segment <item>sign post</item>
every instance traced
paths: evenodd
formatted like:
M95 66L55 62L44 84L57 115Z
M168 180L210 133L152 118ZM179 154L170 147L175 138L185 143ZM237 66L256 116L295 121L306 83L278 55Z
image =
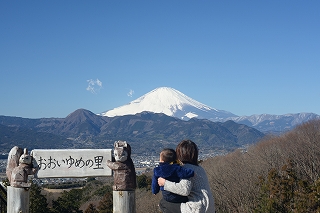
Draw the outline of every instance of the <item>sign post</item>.
M31 152L31 155L28 154L27 149L22 150L20 147L14 146L9 153L6 173L11 186L8 187L7 202L8 202L7 209L8 213L29 213L29 204L30 194L29 189L32 183L28 183L28 175L33 175L37 178L53 178L76 177L105 176L112 176L112 170L107 166L107 162L112 159L112 149L47 149L49 150L41 149L36 149Z

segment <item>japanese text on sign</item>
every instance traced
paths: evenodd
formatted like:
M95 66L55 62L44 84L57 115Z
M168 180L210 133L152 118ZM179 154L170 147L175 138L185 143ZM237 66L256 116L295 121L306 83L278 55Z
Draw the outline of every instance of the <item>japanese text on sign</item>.
M111 149L66 149L64 150L60 149L44 150L40 149L36 149L31 152L35 162L39 169L36 177L40 178L55 177L77 177L100 176L111 176L112 172L106 165L107 160L111 160Z
M86 167L94 169L104 169L102 166L103 156L95 156L94 159L83 159L82 157L79 159L74 158L71 156L65 159L62 159L61 162L55 159L50 156L49 159L43 159L40 155L40 157L37 163L39 167L39 170L54 169L56 169L62 166L62 164L66 165L69 168L74 167L81 168Z

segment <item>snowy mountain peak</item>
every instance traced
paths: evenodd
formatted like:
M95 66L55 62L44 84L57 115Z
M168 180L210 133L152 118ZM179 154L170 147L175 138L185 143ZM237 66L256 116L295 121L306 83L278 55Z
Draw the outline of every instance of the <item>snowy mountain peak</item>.
M159 112L167 114L171 116L172 115L178 110L182 110L183 106L188 105L201 109L205 109L207 110L211 108L185 95L177 90L174 89L169 87L161 87L156 89L155 89L143 96L139 98L132 102L130 103L136 103L138 102L148 104L148 103L152 103L156 109L151 110L154 112Z
M216 122L216 121L223 122L230 120L253 127L263 132L277 132L286 131L301 123L314 119L320 119L320 116L313 113L304 113L280 115L263 114L259 115L243 116L240 117L229 112L212 108L189 97L177 90L169 87L160 87L151 91L126 105L118 107L100 114L98 115L111 117L127 115L134 115L146 111L156 113L163 113L169 116L178 118L184 120L188 120L192 118L207 119Z
M126 105L118 107L100 114L100 115L109 117L120 116L131 114L136 114L141 112L146 111L157 113L164 113L164 114L182 119L189 119L193 117L201 118L220 119L228 117L235 116L231 113L225 111L221 111L210 107L199 102L187 96L179 91L169 87L159 87L142 96Z

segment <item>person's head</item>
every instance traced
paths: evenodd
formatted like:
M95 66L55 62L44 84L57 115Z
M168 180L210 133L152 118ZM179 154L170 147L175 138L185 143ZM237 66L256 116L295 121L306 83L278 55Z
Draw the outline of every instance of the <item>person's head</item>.
M176 152L172 149L166 148L162 150L160 154L160 162L166 162L168 163L176 161L177 157Z
M189 140L182 140L178 145L176 149L177 159L184 163L190 163L188 164L198 165L198 148L196 144L193 141Z

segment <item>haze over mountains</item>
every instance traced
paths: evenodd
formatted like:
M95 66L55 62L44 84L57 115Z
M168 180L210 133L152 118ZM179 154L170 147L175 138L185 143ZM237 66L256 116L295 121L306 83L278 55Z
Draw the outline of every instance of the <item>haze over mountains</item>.
M312 119L320 119L319 115L312 113L302 113L279 115L274 115L266 114L246 116L238 116L230 112L216 109L201 103L187 96L179 91L169 87L159 87L133 101L126 105L115 108L102 113L99 115L110 117L128 115L132 115L146 111L157 113L161 113L184 120L189 120L190 118L207 119L216 122L223 122L228 120L232 120L238 123L247 125L255 128L263 132L272 132L272 133L290 130L297 125Z

